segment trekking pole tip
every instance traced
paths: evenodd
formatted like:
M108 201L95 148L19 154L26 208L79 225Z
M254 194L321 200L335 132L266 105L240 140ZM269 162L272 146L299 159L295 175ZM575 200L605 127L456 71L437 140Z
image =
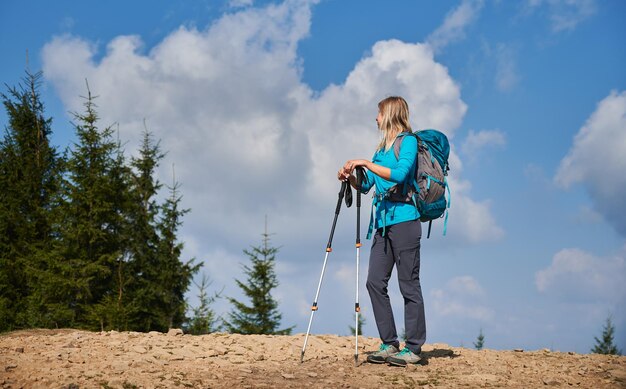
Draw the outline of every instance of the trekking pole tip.
M303 363L304 353L304 351L301 351L301 354L300 363Z
M355 367L358 367L358 354L355 354L354 357L355 363Z

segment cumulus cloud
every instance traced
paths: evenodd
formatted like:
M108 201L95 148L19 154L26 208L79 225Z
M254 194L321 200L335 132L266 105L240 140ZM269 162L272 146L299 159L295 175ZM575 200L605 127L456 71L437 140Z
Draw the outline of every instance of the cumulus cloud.
M435 313L442 316L453 316L459 318L463 318L484 321L489 321L493 319L495 315L494 311L486 305L486 293L476 279L470 276L458 276L448 281L444 287L440 289L436 289L431 292L432 302Z
M544 6L548 7L550 18L552 31L556 33L564 31L569 31L573 30L582 22L595 14L597 9L596 0L528 0L526 4L526 12L533 12L537 9Z
M86 78L94 95L103 126L119 122L120 138L127 141L130 153L139 144L144 121L168 153L159 177L162 182L171 182L171 163L175 163L177 179L182 183L183 205L192 209L183 226L188 253L205 262L217 286L228 285L240 272L235 263L245 263L242 248L259 243L265 214L269 216L269 228L282 248L278 259L297 264L300 271L280 288L298 288L304 279L316 284L319 257L316 248L323 250L339 189L335 175L339 166L349 158L370 158L379 139L375 121L377 102L388 95L403 95L409 102L414 128L432 127L441 129L453 140L467 109L458 86L445 67L435 61L431 45L390 40L377 42L368 54L357 63L342 84L331 85L316 95L302 80L302 62L297 53L297 44L309 34L312 2L287 1L262 7L248 7L226 14L204 29L180 27L152 48L146 48L138 36L118 36L102 48L81 38L67 35L53 38L42 51L44 73L70 111L81 112ZM478 202L469 198L469 184L461 179L462 163L454 151L451 157L453 193L457 206L448 231L456 230L451 236L464 244L489 239L502 233L489 210L489 201ZM353 242L353 217L347 222L344 209L338 225L335 240ZM295 301L285 301L289 312L300 312ZM282 289L280 296L297 296ZM364 199L364 209L369 210L369 201ZM225 295L236 293L227 286Z
M622 236L626 236L626 203L624 199L626 192L626 157L626 95L626 91L619 92L614 91L599 103L596 109L576 135L572 146L568 153L561 161L554 179L562 187L567 188L574 184L582 184L590 195L595 208Z
M437 52L454 42L465 38L465 30L469 24L476 20L484 4L484 0L463 0L459 6L447 14L442 25L438 27L435 31L428 36L427 41L430 46Z
M304 185L302 176L310 162L306 135L291 123L300 100L307 98L309 91L300 81L300 71L296 55L296 43L308 34L311 10L305 2L286 2L281 4L225 15L204 31L183 27L173 32L145 55L141 53L141 42L137 36L119 36L109 43L104 57L96 63L97 48L75 37L58 37L44 47L43 54L45 72L70 110L79 111L86 77L98 98L97 102L103 125L119 121L121 137L130 140L130 147L137 143L143 118L168 150L168 159L176 162L176 177L184 184L185 197L200 220L196 219L199 224L209 223L218 225L228 234L249 226L248 215L257 215L260 222L263 214L272 213L288 198L298 198ZM238 190L242 182L255 191ZM262 209L255 198L257 194L264 198ZM238 206L228 209L223 206L227 200Z
M536 287L541 292L565 301L588 302L596 302L624 303L626 299L626 246L622 252L610 257L602 258L576 248L564 249L555 254L549 267L537 272L535 276Z
M348 158L370 158L373 153L373 145L378 144L378 132L375 121L377 103L383 97L390 95L403 95L409 103L413 128L439 128L452 139L467 109L460 97L459 87L450 77L446 68L434 61L433 54L428 45L406 43L395 40L377 42L373 47L371 55L362 59L349 74L344 84L330 86L322 92L320 98L303 106L298 115L298 127L309 128L309 144L311 148L313 181L315 187L327 192L334 190L337 181L327 172L334 171Z

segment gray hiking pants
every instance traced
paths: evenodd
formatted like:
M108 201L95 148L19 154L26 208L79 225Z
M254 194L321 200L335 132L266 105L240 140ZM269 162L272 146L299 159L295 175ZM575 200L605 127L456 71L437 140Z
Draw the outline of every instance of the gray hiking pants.
M374 237L370 254L369 266L366 286L369 293L377 326L381 340L386 344L399 344L397 332L387 288L394 264L396 266L400 291L404 300L404 315L406 339L406 347L416 354L420 353L426 338L426 331L423 300L419 276L420 266L420 254L421 224L419 220L414 220L393 225L387 227L383 237L379 228Z

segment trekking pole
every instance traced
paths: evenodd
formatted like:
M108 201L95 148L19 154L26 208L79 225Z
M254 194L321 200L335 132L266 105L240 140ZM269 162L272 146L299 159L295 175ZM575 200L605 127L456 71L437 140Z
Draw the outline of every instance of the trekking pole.
M358 346L359 324L359 315L360 311L359 300L359 273L360 251L361 244L360 239L360 217L361 195L361 188L364 172L363 167L357 167L356 170L357 185L356 202L357 215L356 228L356 287L355 310L355 355L354 353L355 366L358 366Z
M333 222L327 246L321 273L314 301L311 309L311 313L305 338L303 347L301 353L301 364L303 361L304 355L313 319L314 313L318 310L317 304L322 283L329 254L332 250L332 241L342 201L345 193L349 193L349 182L345 181L342 181L340 191L338 195L338 199ZM351 197L350 199L350 204L346 198L348 208L351 204Z

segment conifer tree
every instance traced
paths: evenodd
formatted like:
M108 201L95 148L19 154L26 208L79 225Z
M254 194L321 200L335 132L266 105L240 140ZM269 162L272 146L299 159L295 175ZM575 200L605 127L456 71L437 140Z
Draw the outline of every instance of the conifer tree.
M362 312L359 313L357 328L358 326L358 333L359 335L363 335L363 329L362 331L363 326L366 322L365 318ZM354 327L350 325L349 327L350 333L351 335L355 335L355 331L356 331L355 327ZM355 317L356 313L353 313L353 318Z
M158 220L160 207L155 198L162 185L155 177L157 167L164 156L160 149L160 142L155 142L151 133L146 129L143 134L142 143L139 152L139 156L131 158L132 176L131 192L132 202L132 209L130 215L130 222L133 228L129 232L129 257L128 264L129 270L134 276L128 285L128 292L131 296L134 312L132 316L132 327L136 330L146 331L167 329L167 323L156 324L160 322L158 311L153 308L160 306L158 289L160 269L159 264L159 249Z
M617 347L614 343L614 335L615 329L613 325L611 316L609 316L603 329L602 337L601 339L594 337L596 344L591 351L592 353L612 355L622 355L622 352Z
M125 313L123 296L119 294L128 276L124 273L123 263L127 253L127 235L129 228L127 217L129 204L129 170L126 166L120 143L114 140L111 126L100 130L94 98L88 88L84 104L85 112L74 114L77 142L72 149L68 162L68 178L66 182L60 229L62 244L58 251L58 261L56 293L66 307L67 325L94 329L113 328L125 320L118 315Z
M181 197L179 193L180 184L174 178L172 187L169 187L170 195L162 206L161 218L157 228L160 236L156 269L158 273L157 283L153 285L159 298L159 305L154 308L157 313L158 320L153 326L163 329L181 327L186 321L186 304L184 296L189 287L192 277L199 269L202 264L194 264L194 258L182 263L181 258L183 243L179 242L177 236L179 228L182 224L182 218L190 209L180 209Z
M135 275L127 265L130 254L129 248L131 232L135 231L135 226L129 216L132 212L132 198L130 190L131 171L127 165L120 140L118 138L115 142L114 160L108 173L109 184L112 188L112 192L118 195L110 202L114 210L110 231L117 242L116 253L111 269L110 286L102 292L102 296L92 305L87 308L89 323L98 323L100 331L115 329L120 330L132 330L132 319L136 310L127 291L127 287Z
M59 188L63 166L63 158L51 143L52 119L46 118L44 106L39 94L42 72L32 74L28 69L19 88L8 88L8 94L1 94L8 120L4 136L0 141L0 315L0 331L31 326L49 324L45 318L46 305L42 302L41 283L45 281L42 275L54 237L52 230L54 209L58 200Z
M479 332L479 334L477 338L477 341L473 343L476 350L482 350L484 346L484 335L482 329L482 327Z
M189 321L188 325L185 332L195 335L201 335L211 333L218 329L217 323L219 322L211 306L215 300L220 297L221 292L210 295L207 292L208 287L212 284L207 275L203 274L200 284L193 282L199 290L198 298L199 298L200 305L194 308L193 309L193 316Z
M243 269L248 278L246 283L236 280L237 285L241 288L243 292L250 300L251 306L232 298L227 298L235 308L229 314L229 321L223 321L228 332L246 334L270 334L289 335L294 327L278 330L282 316L278 309L278 302L271 296L271 291L278 286L278 281L274 271L275 256L279 249L269 245L269 236L266 225L263 235L263 245L254 247L250 250L244 250L245 254L250 258L251 266L243 265Z

